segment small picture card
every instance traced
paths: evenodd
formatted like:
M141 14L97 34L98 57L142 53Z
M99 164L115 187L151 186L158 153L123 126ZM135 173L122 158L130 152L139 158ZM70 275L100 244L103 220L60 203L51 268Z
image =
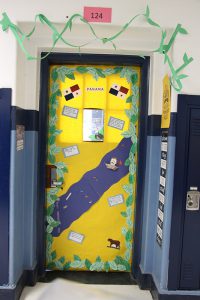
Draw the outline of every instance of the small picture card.
M108 124L108 126L115 128L119 130L123 130L123 128L125 123L126 122L122 120L114 117L110 117Z
M78 116L79 111L78 109L67 106L64 106L62 111L62 115L72 118L77 118Z
M74 146L70 146L62 149L64 156L64 157L68 157L73 156L80 154L79 150L77 145L72 145Z
M163 212L158 208L158 215L159 219L163 222L164 216Z
M157 233L160 237L162 240L162 228L161 230L160 226L157 225Z
M162 142L161 145L161 151L167 152L167 142Z
M162 176L160 176L160 183L164 188L165 186L166 179Z
M80 244L82 244L85 237L84 235L73 231L70 231L69 235L68 236L68 240L70 240Z
M162 168L166 170L166 160L161 159L161 168Z
M165 196L161 193L159 191L159 200L163 205L165 201Z
M24 148L24 144L25 130L25 126L23 125L16 125L16 150L19 151L23 150Z
M115 206L123 203L124 201L123 195L121 194L114 196L108 198L109 205L111 206Z

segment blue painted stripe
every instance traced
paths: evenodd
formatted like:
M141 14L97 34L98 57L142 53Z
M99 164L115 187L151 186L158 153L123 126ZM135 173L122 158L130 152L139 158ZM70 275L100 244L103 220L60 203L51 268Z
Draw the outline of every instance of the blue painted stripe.
M11 111L11 89L0 89L0 271L0 286L8 283L9 258L9 188L10 166L10 139L11 123L10 119Z

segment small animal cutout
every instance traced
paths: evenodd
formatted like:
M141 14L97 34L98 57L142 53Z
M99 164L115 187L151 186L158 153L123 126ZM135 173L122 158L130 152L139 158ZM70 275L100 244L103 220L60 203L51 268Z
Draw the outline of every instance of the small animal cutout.
M117 158L113 158L115 157L111 158L110 163L107 163L105 164L107 169L109 169L114 170L114 171L118 169L118 163Z
M110 89L109 92L111 94L118 97L118 98L125 99L126 96L129 90L130 89L128 89L125 87L121 86L117 84L113 84Z
M111 239L110 237L108 240L109 243L110 241L110 245L106 247L117 249L120 249L120 241Z
M81 95L81 91L79 85L77 84L75 85L74 85L70 87L66 90L65 90L63 94L64 94L65 100L68 101Z

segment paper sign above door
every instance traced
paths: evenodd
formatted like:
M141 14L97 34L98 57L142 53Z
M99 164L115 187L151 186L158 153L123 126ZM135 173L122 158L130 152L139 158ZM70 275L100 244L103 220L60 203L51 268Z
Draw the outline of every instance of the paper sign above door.
M107 23L111 23L112 9L113 8L97 7L84 7L84 19L85 19L89 22L96 22Z

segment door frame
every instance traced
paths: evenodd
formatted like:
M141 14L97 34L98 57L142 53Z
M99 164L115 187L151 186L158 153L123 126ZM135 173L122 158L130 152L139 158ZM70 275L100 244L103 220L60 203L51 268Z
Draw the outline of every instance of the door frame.
M194 95L178 95L177 119L176 130L176 142L175 159L174 182L173 196L172 213L171 226L169 259L168 280L168 290L176 290L180 289L181 270L182 248L183 244L184 226L185 208L186 204L187 182L187 160L189 148L188 149L189 134L190 134L188 125L190 120L190 108L200 108L200 96Z
M138 66L141 68L140 100L139 115L139 131L138 135L139 139L138 148L138 168L137 172L136 201L135 226L134 230L133 265L133 274L136 279L139 271L139 266L141 253L142 223L143 197L146 159L147 124L148 120L148 100L149 78L149 73L150 57L147 56L143 58L139 56L129 55L107 54L99 54L52 53L42 60L41 59L40 80L39 128L38 155L38 192L37 215L37 248L38 274L40 277L45 275L46 246L45 231L46 222L45 209L45 180L46 168L47 140L48 107L49 97L49 78L50 66L56 64L60 65L65 64L75 64L86 65L84 64L105 65ZM47 54L45 53L41 53L41 57Z

